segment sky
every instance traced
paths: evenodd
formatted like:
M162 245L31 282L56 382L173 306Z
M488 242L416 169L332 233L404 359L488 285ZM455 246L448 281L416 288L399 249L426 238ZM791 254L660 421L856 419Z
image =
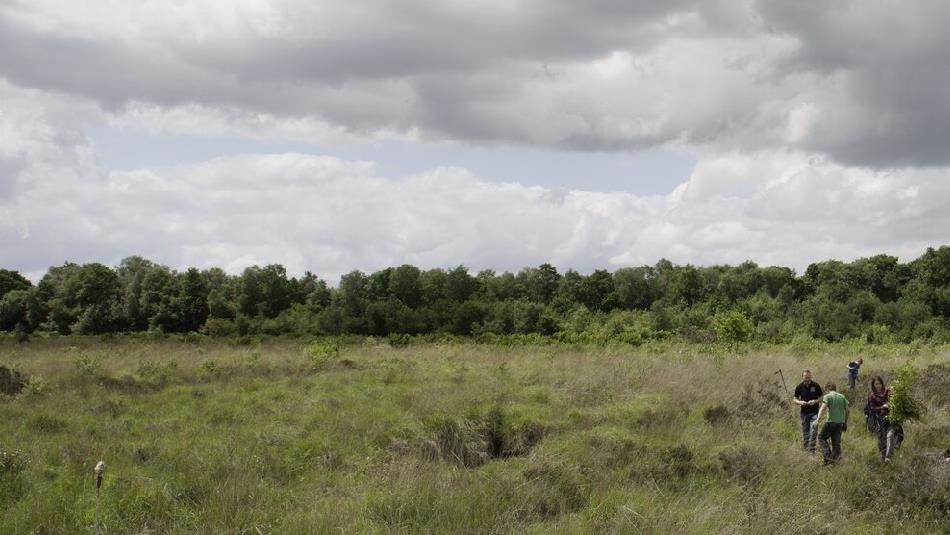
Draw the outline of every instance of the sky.
M746 260L803 270L811 262L891 253L907 262L950 238L950 4L925 0L801 0L590 0L583 2L548 0L192 0L88 1L0 0L0 266L36 278L63 261L116 264L134 254L176 268L218 266L236 274L249 265L283 264L292 275L311 271L335 283L341 273L400 265L510 270L547 263L584 272L656 263L660 258L697 265L736 264Z

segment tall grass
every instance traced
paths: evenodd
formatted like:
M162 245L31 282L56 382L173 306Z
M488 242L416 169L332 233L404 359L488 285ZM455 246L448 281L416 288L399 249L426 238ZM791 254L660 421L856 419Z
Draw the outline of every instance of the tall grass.
M101 458L109 466L101 491L98 522L105 532L210 533L432 532L471 533L625 532L634 533L842 533L941 532L950 520L950 470L938 457L950 443L949 351L946 347L829 345L771 347L747 345L736 353L709 346L667 343L626 346L471 344L453 339L421 344L399 340L319 341L262 339L243 346L205 340L86 339L78 337L0 344L0 364L18 370L43 387L0 398L0 450L6 452L0 461L0 533L82 533L93 528L96 502L92 468ZM817 380L844 383L846 361L857 354L866 358L862 376L888 374L909 359L921 374L915 394L928 410L923 421L906 424L907 440L892 465L879 465L874 440L860 425L865 386L848 393L854 423L844 437L844 462L827 469L800 449L797 409L788 404L776 370L781 369L792 390L803 367L811 367Z

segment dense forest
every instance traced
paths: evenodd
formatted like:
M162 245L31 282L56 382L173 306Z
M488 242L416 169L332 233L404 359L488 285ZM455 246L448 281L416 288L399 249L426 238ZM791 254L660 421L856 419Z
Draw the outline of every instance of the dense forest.
M950 341L950 246L940 246L905 264L885 254L846 263L832 260L811 264L800 277L787 267L761 267L750 261L736 266L677 266L664 259L653 266L597 270L585 276L571 269L561 274L550 264L500 274L488 269L473 275L464 267L423 270L407 264L367 274L355 271L342 276L336 288L309 272L300 277L289 277L282 265L253 266L234 276L218 268L177 271L136 256L124 259L116 269L97 263L52 266L36 286L15 271L0 268L0 331L10 331L23 338L34 332L92 334L132 332L179 333L197 332L213 336L233 336L294 334L311 336L351 334L398 337L439 333L468 336L536 334L571 342L615 341L636 344L646 340L676 337L697 342L756 340L782 342L803 336L830 341L857 339L872 343L906 342L911 340Z

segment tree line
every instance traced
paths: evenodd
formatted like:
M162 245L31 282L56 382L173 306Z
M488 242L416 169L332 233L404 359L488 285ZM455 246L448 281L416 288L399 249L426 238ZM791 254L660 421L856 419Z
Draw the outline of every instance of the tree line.
M700 267L661 260L654 265L595 271L586 275L570 270L561 273L550 263L501 274L489 269L473 274L462 265L451 269L422 269L408 264L367 274L356 270L342 276L336 288L309 272L300 277L289 277L282 265L253 266L234 276L218 268L177 271L138 256L127 257L114 269L99 263L52 266L36 285L14 270L0 269L0 330L25 335L36 332L95 334L149 331L167 333L197 332L215 336L241 336L261 334L398 336L443 333L466 336L531 334L553 336L566 341L618 341L636 344L651 339L678 337L689 341L740 340L749 339L784 342L801 335L832 342L857 337L873 344L915 340L950 342L950 246L940 246L907 263L883 254L850 262L831 260L810 264L801 276L788 267L761 267L754 263Z

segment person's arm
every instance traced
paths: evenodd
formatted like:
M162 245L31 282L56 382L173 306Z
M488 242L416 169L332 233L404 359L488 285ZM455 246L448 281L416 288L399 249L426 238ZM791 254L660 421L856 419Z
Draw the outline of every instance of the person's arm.
M822 417L825 413L827 410L827 404L822 400L820 408L817 417L817 422L820 422Z

